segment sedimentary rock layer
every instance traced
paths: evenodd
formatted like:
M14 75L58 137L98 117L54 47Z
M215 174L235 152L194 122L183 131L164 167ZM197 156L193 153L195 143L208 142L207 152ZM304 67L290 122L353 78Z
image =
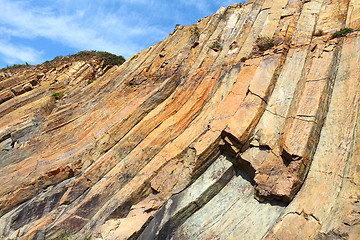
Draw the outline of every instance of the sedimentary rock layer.
M50 71L32 69L14 74L3 72L0 76L0 228L1 238L30 239L55 239L66 235L78 240L89 236L98 239L360 239L359 159L360 47L360 5L358 0L254 0L224 8L190 26L177 26L166 39L129 58L124 64L109 69L95 61L76 61L62 65ZM332 34L344 27L354 30L344 37L334 38Z

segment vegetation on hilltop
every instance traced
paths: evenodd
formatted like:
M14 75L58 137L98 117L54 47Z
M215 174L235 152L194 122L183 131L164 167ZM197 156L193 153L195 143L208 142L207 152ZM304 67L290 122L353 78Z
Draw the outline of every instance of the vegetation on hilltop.
M81 51L71 56L76 58L80 58L80 59L88 57L97 57L103 60L105 65L112 65L110 66L120 65L125 62L125 58L123 56L119 55L119 56L114 54L102 51Z
M0 71L13 70L22 69L27 68L33 66L31 65L30 65L27 63L23 64L15 64L11 66L8 66L4 68L0 69Z
M46 61L43 63L36 66L37 68L44 69L49 69L57 67L65 62L69 62L83 60L99 59L100 61L104 61L104 64L111 66L120 65L125 62L125 58L119 54L119 56L114 54L102 51L96 51L80 51L76 54L65 56L66 57L60 56L56 57L50 61ZM28 68L33 67L27 63L23 64L16 64L0 69L0 72L4 71L15 72Z

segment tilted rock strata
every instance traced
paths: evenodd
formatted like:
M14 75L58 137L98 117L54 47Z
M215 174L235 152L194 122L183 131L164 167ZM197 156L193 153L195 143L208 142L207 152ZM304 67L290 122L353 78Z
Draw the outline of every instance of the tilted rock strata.
M43 74L28 71L11 76L2 73L0 84L0 181L3 186L0 190L0 234L4 237L24 239L51 239L69 234L77 240L91 235L95 239L289 239L359 238L359 187L358 134L360 59L358 50L360 46L360 5L357 0L326 0L296 1L254 0L242 5L235 5L219 9L217 13L198 21L196 25L175 28L168 38L128 59L123 65L112 68L90 84L87 79L98 67L85 62L75 62ZM258 36L276 38L275 46L263 52L256 45ZM356 30L343 38L331 38L332 34L345 26ZM53 92L61 92L64 96L55 101Z

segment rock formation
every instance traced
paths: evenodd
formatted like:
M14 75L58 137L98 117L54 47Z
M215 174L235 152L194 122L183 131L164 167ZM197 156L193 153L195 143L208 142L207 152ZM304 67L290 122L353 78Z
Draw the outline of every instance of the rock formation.
M360 130L358 126L360 111L360 2L355 0L251 0L246 3L220 8L215 14L200 20L192 26L177 26L168 38L131 57L123 64L109 69L96 60L69 62L49 71L33 68L13 74L0 73L0 230L0 236L5 239L55 239L67 236L74 239L167 239L360 239Z

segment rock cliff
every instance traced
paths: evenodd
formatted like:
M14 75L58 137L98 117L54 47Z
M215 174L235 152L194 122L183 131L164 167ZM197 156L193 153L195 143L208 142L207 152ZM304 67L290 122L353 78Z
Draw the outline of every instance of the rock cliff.
M360 2L356 0L251 0L246 3L229 6L191 26L179 26L164 40L131 57L122 65L109 68L96 59L64 63L51 70L35 67L15 73L0 72L0 223L0 236L4 239L54 239L58 238L87 239L180 239L360 239L360 108Z

